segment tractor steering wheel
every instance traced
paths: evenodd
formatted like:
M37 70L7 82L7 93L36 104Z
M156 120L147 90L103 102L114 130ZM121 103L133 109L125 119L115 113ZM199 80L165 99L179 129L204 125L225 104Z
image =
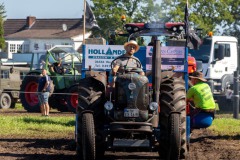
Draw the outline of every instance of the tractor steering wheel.
M124 70L125 73L131 72L135 72L138 73L143 72L142 68L142 64L141 63L137 58L133 57L118 57L112 61L111 64L111 70L112 70L114 65L113 65L116 60L121 59L129 59L127 60L131 59L131 58L136 60L137 62L137 66L140 66L138 67L130 67L124 66L126 67L122 66L120 68Z

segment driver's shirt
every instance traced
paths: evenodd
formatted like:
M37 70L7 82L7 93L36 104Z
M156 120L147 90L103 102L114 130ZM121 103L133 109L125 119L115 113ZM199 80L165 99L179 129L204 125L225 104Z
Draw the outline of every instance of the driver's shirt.
M119 56L117 60L115 61L113 65L115 66L117 66L115 65L120 66L118 70L119 73L123 73L124 72L124 68L139 68L143 65L140 66L139 62L140 62L138 58L134 56L129 56L125 54L120 56Z

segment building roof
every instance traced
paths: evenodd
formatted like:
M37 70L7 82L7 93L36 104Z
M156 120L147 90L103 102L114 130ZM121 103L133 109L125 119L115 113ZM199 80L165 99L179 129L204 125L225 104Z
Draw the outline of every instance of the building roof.
M36 17L27 17L27 19L7 19L4 23L4 33L5 39L9 39L36 38L71 38L71 37L79 35L83 33L82 20L83 19L36 19ZM66 30L65 32L63 29L64 27Z
M51 39L70 38L83 33L83 29L79 28L74 29L65 31L64 31L61 29L35 29L25 30L12 34L9 35L4 38L6 39L26 39L30 38L31 39L35 38L42 39Z

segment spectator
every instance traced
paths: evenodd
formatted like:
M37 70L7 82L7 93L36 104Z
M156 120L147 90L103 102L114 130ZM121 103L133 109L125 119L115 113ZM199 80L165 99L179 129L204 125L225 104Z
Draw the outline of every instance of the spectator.
M153 46L155 41L157 40L157 36L152 36L151 41L148 45L149 46Z
M48 102L49 95L50 89L50 78L47 74L47 70L43 68L42 70L42 74L39 80L38 85L38 98L40 103L42 116L49 116L49 110L50 110Z

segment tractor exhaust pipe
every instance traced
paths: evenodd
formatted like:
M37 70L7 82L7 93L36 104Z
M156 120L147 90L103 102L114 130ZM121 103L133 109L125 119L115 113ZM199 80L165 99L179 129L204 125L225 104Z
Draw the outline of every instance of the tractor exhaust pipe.
M153 101L159 103L160 88L161 76L161 51L160 53L161 49L160 42L161 41L157 40L154 43L153 49L152 64L152 79L153 95Z

